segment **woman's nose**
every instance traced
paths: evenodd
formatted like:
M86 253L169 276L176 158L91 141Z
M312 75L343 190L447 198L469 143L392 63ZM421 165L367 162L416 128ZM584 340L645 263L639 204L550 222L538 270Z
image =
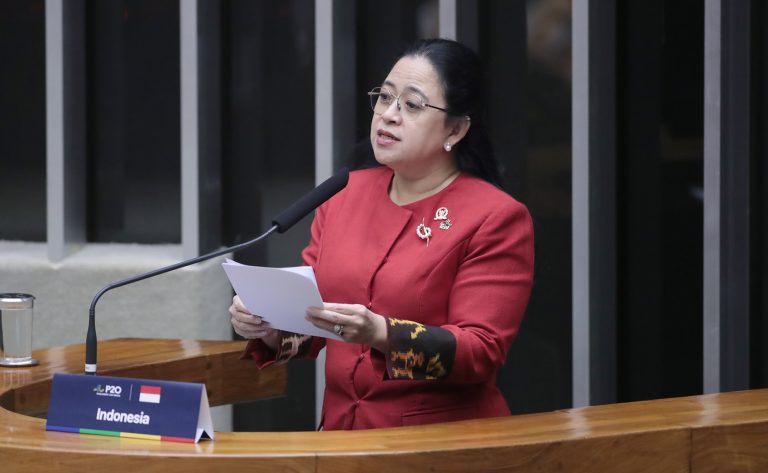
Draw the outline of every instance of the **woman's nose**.
M396 98L389 106L382 115L383 119L388 122L394 122L398 121L402 118L400 113L400 109L399 98Z

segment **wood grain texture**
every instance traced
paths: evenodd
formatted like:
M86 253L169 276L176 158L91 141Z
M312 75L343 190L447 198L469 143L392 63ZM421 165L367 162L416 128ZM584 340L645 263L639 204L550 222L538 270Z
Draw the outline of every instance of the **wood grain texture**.
M56 372L82 372L83 346L79 345L36 351L40 366L27 369L0 369L0 472L81 471L108 466L112 471L181 472L213 471L286 472L484 472L693 472L768 471L768 389L599 406L528 415L411 427L349 432L217 432L215 442L203 441L197 445L50 432L45 432L42 416L47 406L51 375ZM249 360L239 360L244 342L218 342L122 339L99 343L100 374L204 382L212 404L226 404L284 393L287 379L284 366L257 371Z
M693 434L692 469L697 472L704 473L768 472L768 423L759 422L733 425L720 425L696 429Z

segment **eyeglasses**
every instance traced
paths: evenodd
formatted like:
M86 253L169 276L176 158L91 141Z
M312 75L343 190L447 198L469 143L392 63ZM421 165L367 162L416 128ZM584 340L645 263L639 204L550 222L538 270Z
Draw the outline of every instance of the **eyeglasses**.
M426 103L419 95L412 93L404 93L399 96L394 95L389 89L377 87L367 93L370 99L371 107L374 113L381 115L389 109L394 101L397 105L398 110L404 110L404 116L410 118L415 118L428 107L448 113L446 109Z

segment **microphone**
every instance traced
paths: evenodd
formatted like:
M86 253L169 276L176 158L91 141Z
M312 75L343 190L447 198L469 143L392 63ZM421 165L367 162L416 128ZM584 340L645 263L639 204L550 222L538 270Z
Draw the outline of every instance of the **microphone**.
M276 216L272 222L277 228L278 233L283 233L309 213L346 186L348 179L349 172L345 167L342 170L319 185L311 192L307 194L299 200Z
M95 327L95 306L99 299L110 290L159 275L168 272L229 253L235 252L249 247L265 239L275 232L284 233L305 216L326 201L345 187L348 181L349 172L347 168L344 168L329 178L299 200L276 216L272 221L273 226L261 235L254 239L231 247L225 248L203 255L112 283L101 289L93 298L89 310L89 320L86 339L85 370L85 375L95 375L97 370L97 339Z

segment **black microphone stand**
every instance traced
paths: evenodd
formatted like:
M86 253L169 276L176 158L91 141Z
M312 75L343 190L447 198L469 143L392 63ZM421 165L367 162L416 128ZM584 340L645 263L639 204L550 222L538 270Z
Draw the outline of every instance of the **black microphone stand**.
M86 339L86 348L85 375L95 375L97 370L97 339L95 325L95 307L100 297L110 290L149 278L219 256L241 250L249 247L257 243L266 238L279 229L279 225L275 224L268 230L257 238L232 247L225 248L203 255L135 276L109 284L100 290L94 297L90 305L89 312L89 320Z
M97 370L97 340L95 326L95 308L96 304L103 294L112 289L159 275L177 269L232 252L242 250L255 244L269 236L274 232L283 233L305 216L346 186L349 176L349 170L344 168L326 180L309 193L276 216L272 222L273 226L257 238L235 246L226 248L132 277L107 285L94 296L89 309L89 321L86 339L85 375L95 375Z

